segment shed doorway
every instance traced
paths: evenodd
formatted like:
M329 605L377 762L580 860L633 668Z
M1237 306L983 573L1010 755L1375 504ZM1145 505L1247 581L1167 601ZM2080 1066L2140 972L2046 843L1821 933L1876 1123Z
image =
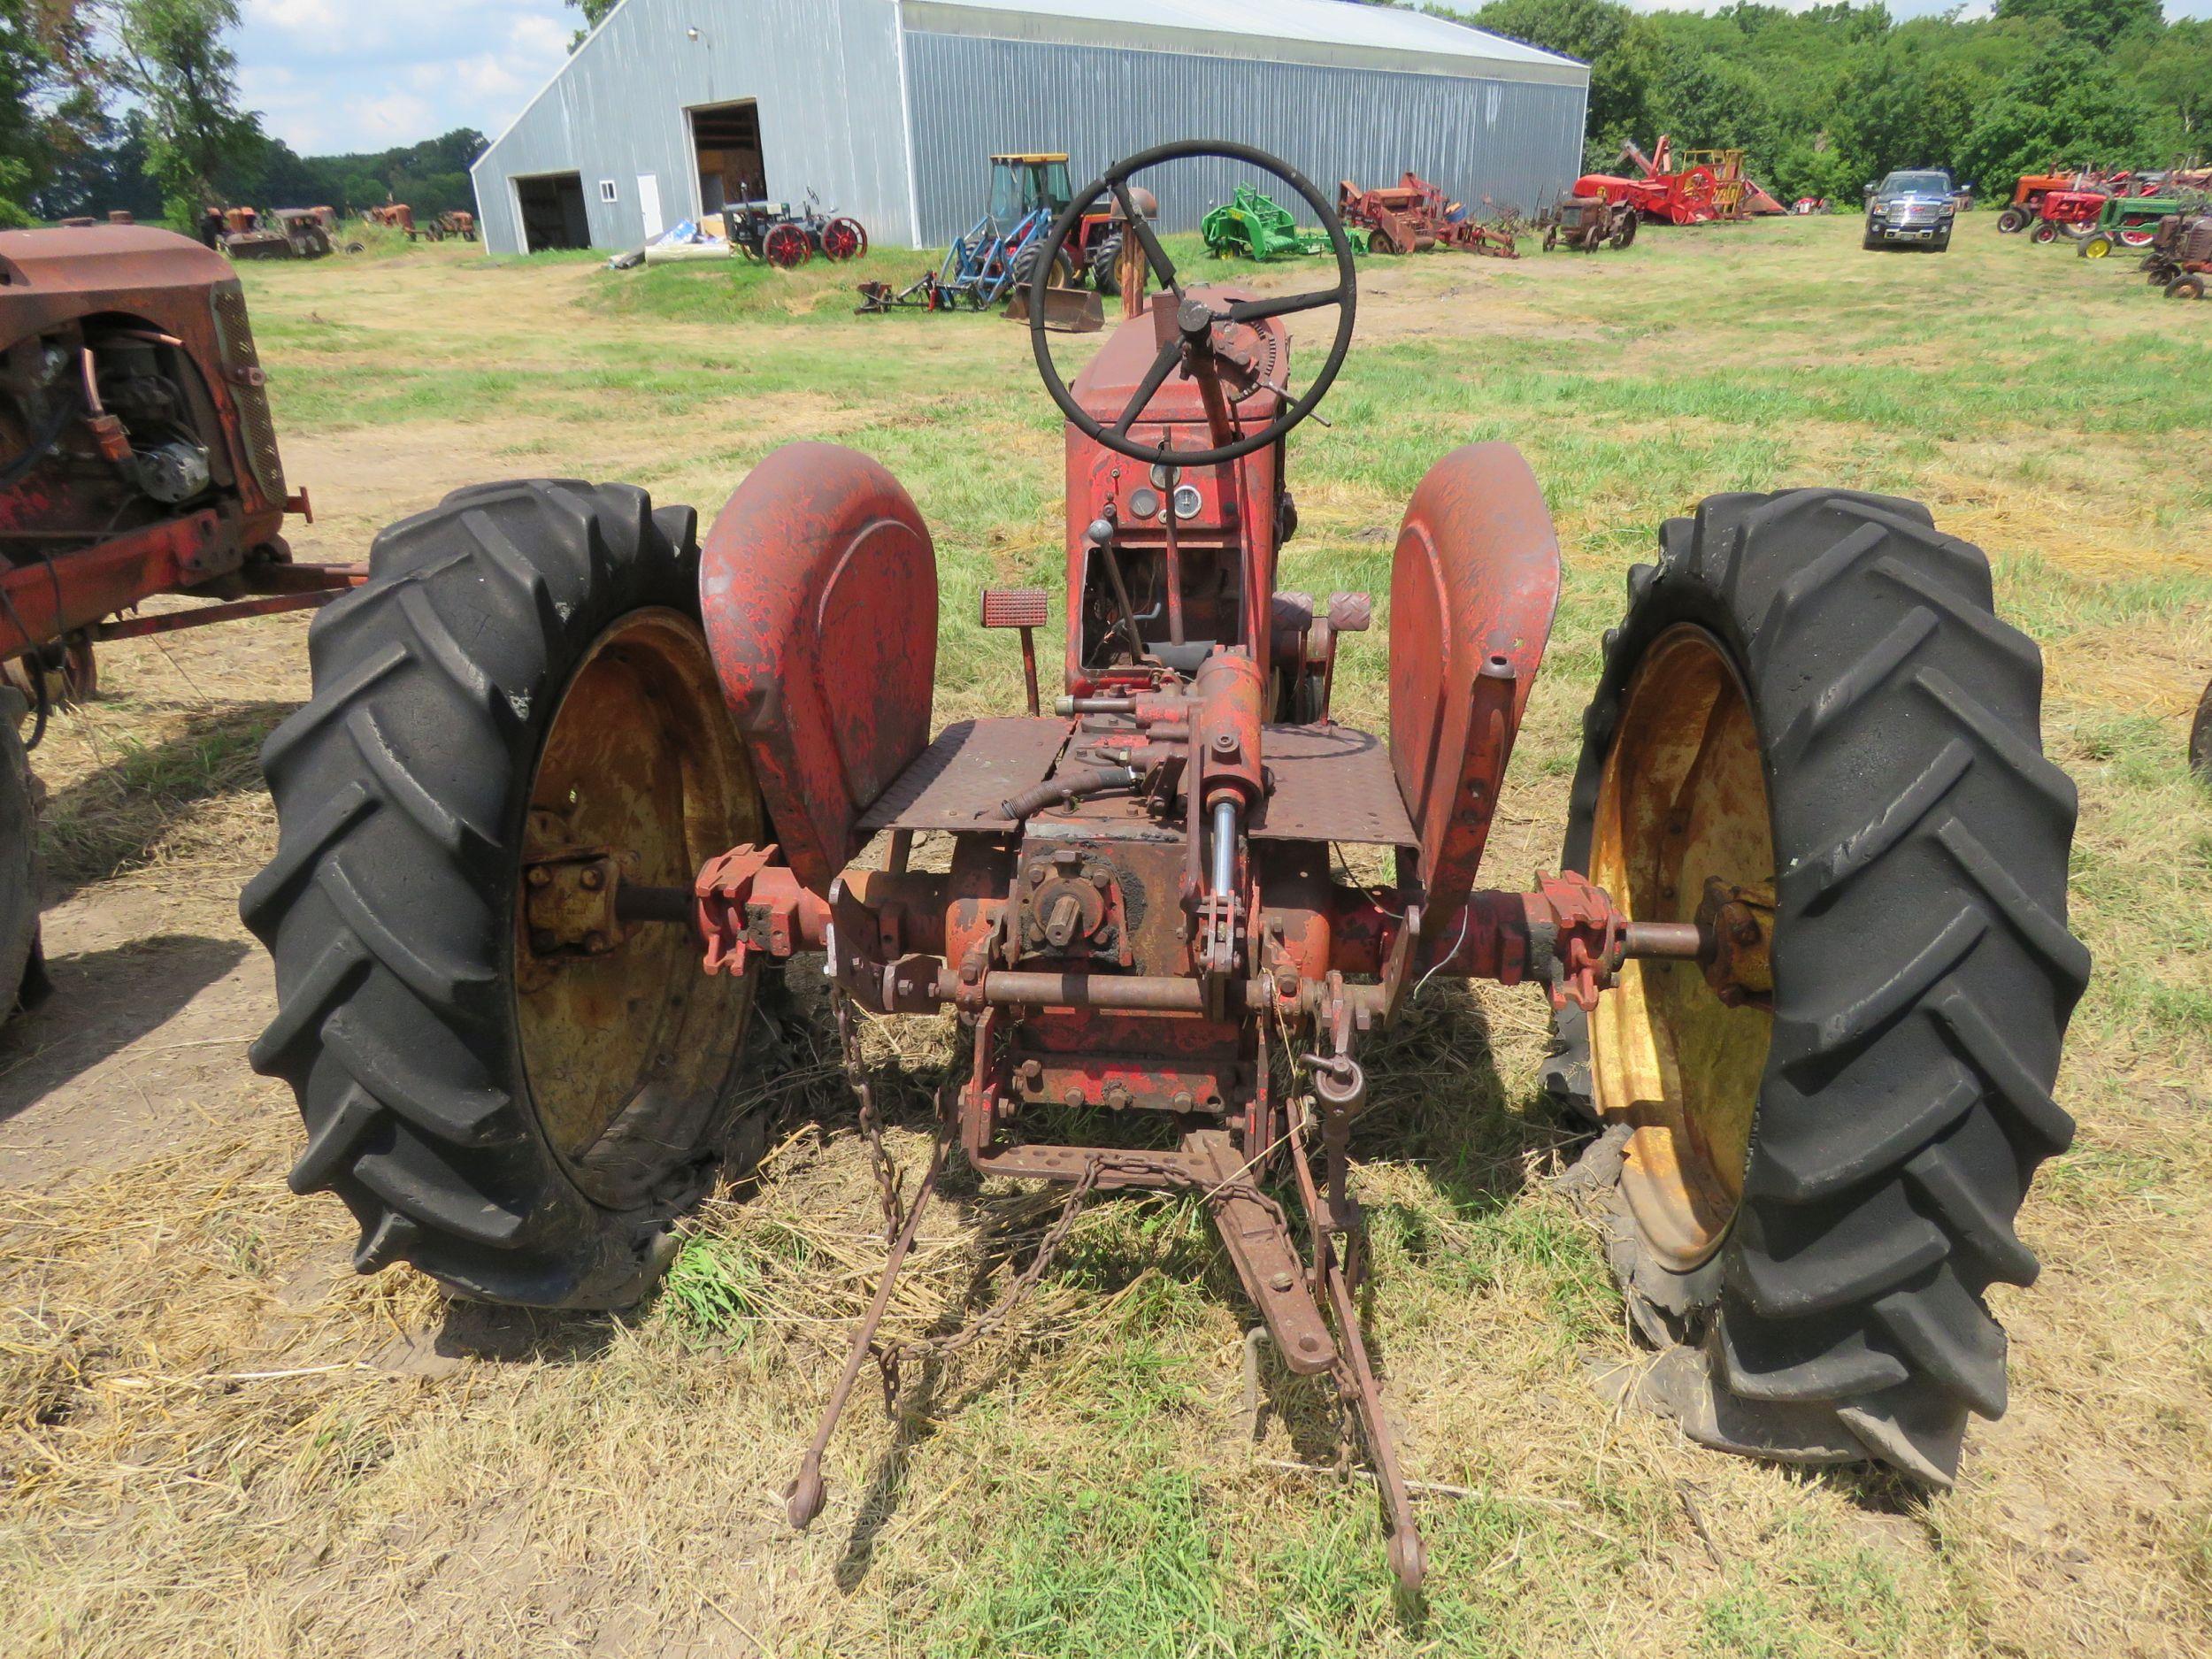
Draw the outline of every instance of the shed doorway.
M764 200L767 188L757 100L694 108L689 112L697 161L701 213L719 214L731 204Z
M588 249L592 244L581 175L572 173L514 178L525 252Z

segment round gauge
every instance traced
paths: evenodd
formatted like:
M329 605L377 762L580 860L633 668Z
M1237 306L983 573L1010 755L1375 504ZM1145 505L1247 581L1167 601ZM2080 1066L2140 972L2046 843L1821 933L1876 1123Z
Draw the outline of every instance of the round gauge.
M1163 491L1172 489L1179 480L1179 469L1161 462L1153 465L1150 472L1151 482Z
M1128 503L1133 515L1141 519L1151 519L1160 513L1162 506L1162 496L1153 489L1141 488L1133 493Z
M1172 498L1175 514L1179 519L1189 519L1195 517L1201 510L1202 498L1195 487L1186 484L1179 487L1174 490Z

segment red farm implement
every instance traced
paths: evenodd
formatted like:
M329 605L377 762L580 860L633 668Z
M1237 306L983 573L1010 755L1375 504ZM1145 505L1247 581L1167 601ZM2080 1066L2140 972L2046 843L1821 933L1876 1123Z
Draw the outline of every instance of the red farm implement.
M1369 1256L1352 1164L1398 1127L1384 1033L1440 978L1535 987L1556 1012L1554 1090L1594 1124L1574 1180L1641 1329L1666 1350L1634 1386L1708 1444L1809 1462L1881 1461L1936 1486L1954 1477L1968 1414L2004 1409L2004 1340L1982 1293L2036 1271L2011 1225L2031 1171L2071 1130L2049 1093L2087 956L2064 926L2073 787L2039 753L2038 652L1993 615L1988 562L1908 502L1828 488L1719 496L1663 528L1606 644L1565 826L1562 870L1525 887L1481 885L1484 849L1562 592L1560 551L1536 479L1512 447L1487 442L1444 454L1411 494L1388 577L1386 733L1338 720L1334 694L1366 660L1371 596L1279 590L1279 550L1295 530L1286 440L1325 399L1351 348L1357 275L1344 224L1310 182L1257 150L1191 142L1140 154L1079 192L1046 235L1047 270L1097 203L1117 201L1156 283L1069 382L1033 318L1036 368L1064 419L1065 638L1058 697L933 729L940 595L933 539L912 498L874 458L820 442L776 450L742 480L709 533L634 488L551 480L468 489L378 538L369 585L316 621L314 699L264 749L281 841L241 908L274 956L280 1007L253 1059L295 1087L309 1133L294 1187L334 1190L357 1216L363 1271L408 1260L465 1295L537 1305L619 1306L649 1289L669 1256L671 1217L764 1133L752 1111L774 1086L752 1016L795 959L824 974L879 1183L887 1256L787 1495L795 1525L822 1513L833 1428L872 1356L886 1382L1002 1326L1094 1195L1168 1194L1210 1217L1286 1391L1316 1391L1363 1443L1397 1578L1417 1587L1425 1557L1360 1308ZM1188 285L1132 201L1136 174L1182 160L1241 168L1298 196L1329 237L1333 277L1287 296ZM886 1317L924 1215L952 1163L1066 1194L1028 1268L964 1331L928 1337ZM910 1187L888 1165L863 1022L941 1011L958 1021L926 1169ZM1053 610L1041 590L987 595L982 621L1033 638ZM1287 319L1330 311L1334 329L1300 390Z
M280 529L288 513L309 515L307 495L288 495L263 379L237 276L222 257L197 243L152 227L101 227L0 233L0 660L35 715L34 748L57 698L92 695L96 644L323 603L361 579L356 570L295 564ZM27 971L35 978L37 900L27 767L13 718L0 720L0 1000L12 1005ZM154 595L184 594L213 603L148 616L118 617Z
M1696 225L1737 215L1743 201L1740 152L1734 152L1738 165L1736 177L1724 181L1721 170L1710 160L1693 160L1678 168L1673 165L1671 140L1662 136L1653 156L1647 157L1632 143L1623 145L1622 163L1638 168L1637 174L1589 174L1577 180L1572 195L1632 207L1645 219L1657 219L1678 226Z
M1368 231L1371 251L1380 254L1403 254L1440 247L1508 258L1518 257L1512 235L1478 222L1461 204L1451 201L1440 188L1409 171L1397 186L1367 190L1347 180L1339 185L1337 211L1346 224Z

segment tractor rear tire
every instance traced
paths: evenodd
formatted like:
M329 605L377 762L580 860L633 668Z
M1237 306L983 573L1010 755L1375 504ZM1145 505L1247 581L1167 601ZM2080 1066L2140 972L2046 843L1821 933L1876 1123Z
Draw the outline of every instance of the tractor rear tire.
M40 942L42 866L38 847L38 792L19 729L29 706L19 689L0 686L0 1022L41 1000L46 987Z
M1120 232L1110 232L1101 239L1091 253L1088 270L1093 287L1102 295L1118 294L1119 290L1119 262L1125 242Z
M689 888L700 863L739 842L769 840L746 752L726 716L698 619L696 515L631 488L545 480L465 489L376 539L368 584L321 611L309 634L314 695L268 738L260 759L280 817L279 850L243 893L241 915L274 957L279 1011L250 1054L255 1069L293 1086L309 1133L292 1189L335 1191L361 1224L355 1265L365 1273L405 1259L465 1296L549 1308L618 1308L650 1288L672 1248L667 1229L725 1158L753 1151L758 1125L736 1121L733 1105L753 991L741 980L702 974L689 929L638 923L563 941L522 901L545 865L593 847L616 849L626 879Z
M1010 297L1014 291L1028 288L1033 277L1043 251L1042 242L1033 241L1018 253L1012 265L1012 280L1008 288ZM1070 287L1074 283L1073 269L1064 249L1056 254L1048 286Z
M1569 1186L1587 1194L1638 1327L1671 1352L1645 1393L1705 1444L1791 1462L1884 1462L1932 1486L1955 1479L1969 1411L1993 1418L2004 1410L2006 1337L1983 1301L1990 1283L2030 1284L2038 1264L2012 1228L2035 1166L2070 1144L2073 1124L2050 1096L2066 1021L2089 973L2089 955L2066 929L2068 859L2078 806L2075 787L2039 749L2040 655L1994 615L1988 561L1912 503L1847 492L1718 496L1663 530L1661 562L1632 570L1625 621L1609 639L1572 795L1563 863L1607 886L1632 919L1688 919L1713 848L1749 848L1772 890L1770 1011L1721 1005L1695 964L1632 964L1594 1017L1562 1021L1546 1084L1606 1126ZM1668 673L1709 653L1702 682Z

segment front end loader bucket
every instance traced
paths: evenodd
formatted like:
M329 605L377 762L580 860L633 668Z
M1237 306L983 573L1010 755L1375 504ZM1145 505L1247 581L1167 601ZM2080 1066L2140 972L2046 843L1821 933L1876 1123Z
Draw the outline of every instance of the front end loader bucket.
M1088 334L1103 328L1104 315L1100 295L1087 289L1050 286L1042 288L1045 326L1049 331L1071 334ZM1031 288L1018 287L1010 300L1005 314L1010 320L1026 325L1030 319Z

